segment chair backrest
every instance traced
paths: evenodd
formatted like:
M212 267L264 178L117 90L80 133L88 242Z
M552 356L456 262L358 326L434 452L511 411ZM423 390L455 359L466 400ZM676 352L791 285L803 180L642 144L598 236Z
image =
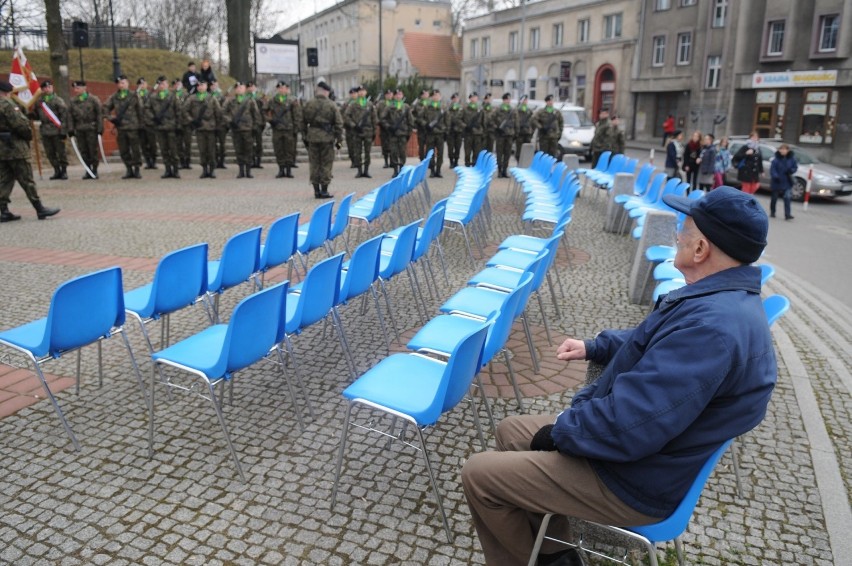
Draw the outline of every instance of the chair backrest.
M494 319L486 339L482 359L483 366L487 364L504 346L511 332L514 316L519 303L524 296L529 296L529 290L532 284L533 274L528 271L522 277L517 287L508 294Z
M223 351L226 352L225 372L234 372L244 368L263 358L278 341L279 333L286 308L286 295L290 281L285 281L246 297L236 306L229 321Z
M445 412L455 407L464 397L468 391L473 380L481 367L485 340L491 323L485 322L482 327L461 340L451 354L444 372L441 388L443 390L441 412Z
M767 263L763 263L758 265L761 271L761 285L765 285L775 274L775 269L772 265Z
M612 151L605 151L600 154L597 164L594 169L600 171L604 171L608 168L610 160L612 156Z
M621 172L627 157L622 154L615 154L611 159L605 171L608 175L614 175L619 172Z
M310 219L305 240L299 247L300 253L307 253L322 246L329 236L331 221L333 201L329 201L319 206L314 210Z
M154 316L171 313L195 303L196 299L207 291L208 285L207 259L208 246L205 242L170 252L161 259L156 269L152 283L151 298L153 302L153 312Z
M413 256L419 222L419 220L408 224L399 232L393 247L393 251L385 270L380 274L384 279L388 279L405 270L410 263Z
M618 172L625 173L629 173L633 174L638 166L638 159L632 158L627 158L623 163L621 168Z
M342 235L348 225L349 215L352 200L355 195L354 192L347 195L340 201L334 222L331 226L329 232L328 239L332 240Z
M673 513L667 518L657 523L639 527L630 527L627 529L645 537L652 542L673 540L681 535L687 527L707 480L724 453L732 443L732 439L726 441L715 451L710 456L700 470L687 493Z
M529 298L533 291L537 290L541 285L547 273L548 260L551 253L550 248L545 248L540 251L536 260L528 265L527 272L533 275L531 283L523 292L515 310L512 314L513 318L518 318L524 311Z
M655 168L652 164L648 163L643 165L636 178L634 185L634 194L641 195L645 194L647 188L653 172Z
M644 202L653 203L660 201L660 193L668 179L665 173L658 173L651 181L650 185L643 196Z
M315 264L309 271L301 285L301 292L298 298L298 306L294 314L293 323L300 328L306 327L324 318L334 306L338 304L339 300L341 269L344 253L340 253ZM289 299L294 301L294 296ZM292 327L287 331L293 331Z
M467 226L475 217L479 212L487 195L488 187L486 183L474 193L463 219L462 218L461 223Z
M783 315L790 309L790 300L785 296L777 294L776 295L772 295L763 300L763 305L769 327L771 326Z
M430 246L433 241L438 238L443 228L443 222L446 209L440 208L431 213L424 223L422 229L422 233L420 237L416 239L415 248L412 257L412 261L417 261L428 252Z
M60 285L54 292L49 309L46 324L47 331L45 336L49 353L56 358L62 352L83 346L109 334L112 328L122 326L125 319L124 302L121 271L119 267L113 267L74 278Z
M223 290L243 283L258 271L259 261L259 252L262 227L258 226L234 235L226 242L221 255L219 268L216 276L217 280L208 283L209 289L216 291Z
M274 220L269 228L266 239L261 251L259 270L264 271L287 262L297 250L297 234L299 213L297 212Z
M384 234L380 234L360 244L353 252L346 271L341 276L339 299L341 303L360 295L368 290L371 284L379 277L379 255Z

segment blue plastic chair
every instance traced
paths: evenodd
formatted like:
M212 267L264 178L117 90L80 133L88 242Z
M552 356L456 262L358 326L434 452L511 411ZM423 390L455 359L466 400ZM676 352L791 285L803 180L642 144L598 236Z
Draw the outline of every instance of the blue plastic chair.
M761 285L765 285L775 274L775 269L773 265L766 263L757 265L761 271Z
M469 255L471 266L475 266L475 261L470 243L470 236L468 233L467 226L471 226L471 232L480 252L480 256L484 255L483 246L478 234L474 221L482 207L485 198L487 194L488 185L484 185L473 196L469 204L460 209L452 208L449 202L445 211L444 222L445 226L458 225L462 232Z
M768 324L771 326L783 315L789 310L791 302L786 296L775 294L777 295L772 295L763 300L763 305Z
M349 248L347 227L349 222L349 214L351 207L351 202L356 193L353 192L343 197L339 203L337 212L334 221L330 227L328 237L325 243L327 253L331 256L334 254L334 240L346 233L343 239L344 245L347 255L351 255Z
M380 254L379 281L397 341L400 342L400 334L398 329L386 285L395 277L403 272L407 273L412 292L416 302L417 292L415 280L411 274L411 260L413 256L419 221L409 224L400 231L397 238L387 238L382 241L382 253ZM420 304L416 303L418 314L421 318L421 325L424 321L420 309Z
M260 258L259 252L262 227L259 226L234 235L226 242L220 260L208 261L208 297L213 296L213 320L216 324L220 321L218 310L219 302L219 295L230 288L251 280L258 269Z
M78 277L65 282L55 290L46 317L0 333L0 345L5 345L25 355L33 364L35 373L60 420L75 449L80 451L80 445L48 385L41 368L42 364L52 359L57 359L67 352L77 351L76 391L79 395L81 348L94 343L98 343L99 385L103 382L102 354L101 341L117 333L121 334L144 398L148 402L141 376L128 339L123 329L125 318L121 271L117 266Z
M473 380L480 367L488 325L484 324L480 328L462 339L445 362L419 354L394 354L384 359L344 390L343 395L349 401L342 429L331 501L331 510L335 507L343 460L353 408L359 405L383 412L412 424L417 434L421 450L447 535L449 542L453 540L434 473L430 462L422 428L436 424L442 414L451 410L468 394ZM474 419L480 435L482 434L474 397L469 395ZM367 424L352 424L352 426L385 434Z
M386 202L388 201L388 195L392 188L390 184L396 180L392 179L375 189L351 205L349 213L350 220L356 220L360 221L358 228L358 240L365 224L367 226L368 234L372 235L372 227L377 223L381 223L380 217L385 211Z
M313 212L305 228L304 223L297 231L297 251L305 273L307 273L308 264L307 259L308 254L312 251L325 246L330 231L332 210L334 203L332 200L317 207Z
M167 348L153 354L152 358L160 374L162 384L192 392L212 403L230 451L241 479L246 480L236 452L232 443L221 408L221 399L216 397L215 386L232 380L234 374L262 359L275 347L286 301L286 295L289 282L283 282L246 297L236 306L228 323L214 325ZM169 366L188 373L195 379L202 380L208 392L192 386L185 386L165 379L162 366ZM153 455L155 408L155 391L156 381L152 372L149 411L149 450ZM291 388L290 393L297 413L296 401Z
M297 250L297 233L299 216L298 212L276 219L270 226L268 230L265 243L261 245L259 254L260 256L258 269L261 276L255 279L259 289L263 289L265 274L269 269L288 263L288 279L292 277L292 265L291 261Z
M657 566L656 543L674 540L680 566L684 565L683 551L680 538L687 527L708 479L724 453L732 443L732 439L726 441L715 451L711 455L700 470L687 493L673 513L667 518L653 524L636 527L615 527L587 521L588 523L629 538L640 543L647 549L651 566ZM577 547L582 547L582 541L578 544L571 543L550 537L546 535L547 528L554 513L545 514L539 529L528 565L535 566L542 543L546 539Z
M153 321L162 319L161 328L161 347L170 343L170 333L169 322L170 314L200 301L206 296L208 283L207 262L208 245L204 243L171 252L160 260L151 283L124 293L124 310L138 321L151 354L154 350L146 325Z

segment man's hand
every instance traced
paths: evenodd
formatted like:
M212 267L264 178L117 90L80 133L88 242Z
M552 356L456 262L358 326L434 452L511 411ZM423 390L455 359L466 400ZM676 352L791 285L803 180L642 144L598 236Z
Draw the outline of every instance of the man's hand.
M557 359L564 361L578 360L582 360L586 359L586 352L585 343L581 340L579 340L568 338L557 348Z
M554 426L553 424L549 424L542 427L533 437L530 444L530 450L535 451L556 451L557 449L551 433Z

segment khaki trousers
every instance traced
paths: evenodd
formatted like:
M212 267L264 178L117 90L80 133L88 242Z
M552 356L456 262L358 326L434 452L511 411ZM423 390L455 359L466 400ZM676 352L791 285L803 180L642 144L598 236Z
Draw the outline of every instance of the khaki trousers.
M542 517L545 513L554 513L617 526L634 526L653 523L660 520L635 511L620 500L602 483L586 459L550 452L528 450L530 441L541 427L555 422L555 415L522 415L505 418L497 427L497 450L474 454L465 464L462 470L463 488L488 565L510 566L527 564ZM543 546L543 552L554 552L562 548ZM551 522L550 534L560 535L555 530L557 522ZM566 523L560 521L563 530Z

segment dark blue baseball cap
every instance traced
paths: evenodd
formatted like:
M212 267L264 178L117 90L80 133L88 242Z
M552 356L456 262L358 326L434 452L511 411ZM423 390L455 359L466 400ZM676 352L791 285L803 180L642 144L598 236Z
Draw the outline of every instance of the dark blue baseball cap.
M663 201L670 207L692 217L697 227L708 240L732 258L747 264L753 263L759 258L767 244L768 218L765 211L753 196L728 186L720 186L701 198L696 200L676 195L663 195Z

